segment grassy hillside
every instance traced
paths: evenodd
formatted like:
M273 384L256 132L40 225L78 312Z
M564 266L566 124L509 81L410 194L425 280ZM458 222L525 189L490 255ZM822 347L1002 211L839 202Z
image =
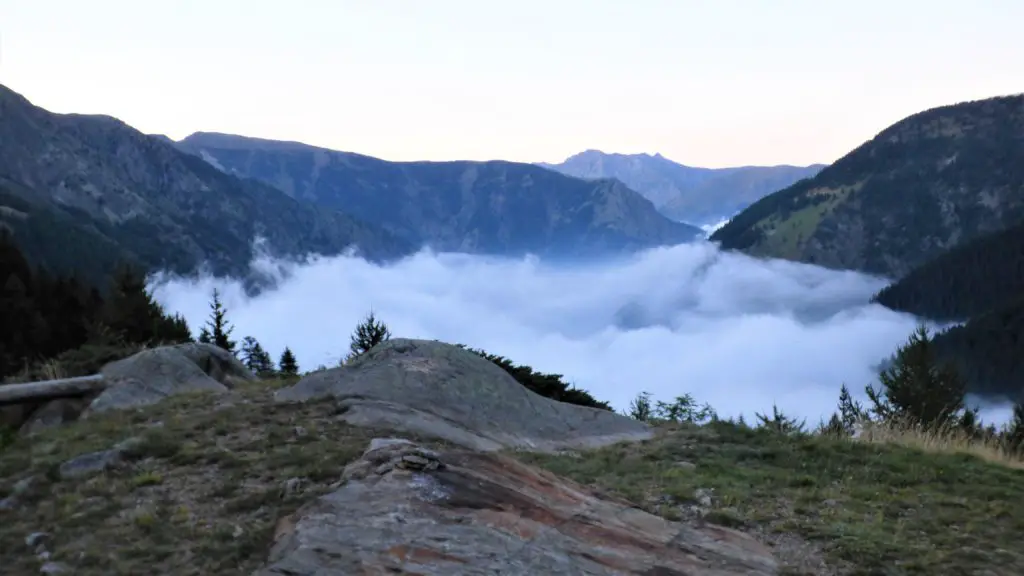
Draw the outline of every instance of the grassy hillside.
M0 454L0 498L13 494L25 505L0 524L0 548L5 551L5 569L12 574L37 574L41 563L25 542L27 535L44 530L52 561L66 563L80 576L119 574L248 574L259 566L269 549L276 521L305 502L331 490L345 464L361 454L371 437L394 433L353 428L336 420L333 401L283 405L272 402L271 391L287 382L273 380L248 385L220 398L200 393L183 395L137 411L106 413L17 441ZM722 421L701 426L686 424L659 425L655 440L559 456L520 453L516 456L635 503L639 507L668 518L724 524L747 531L771 546L789 574L1021 574L1024 566L1018 535L1024 532L1024 471L1018 461L990 462L976 456L874 442L875 436L854 440L812 435L793 435ZM131 448L122 464L93 475L65 478L59 467L69 459L131 439Z
M920 112L895 124L814 176L756 202L711 236L725 248L745 251L754 255L777 257L899 278L949 248L1024 221L1024 127L1024 94L963 103Z

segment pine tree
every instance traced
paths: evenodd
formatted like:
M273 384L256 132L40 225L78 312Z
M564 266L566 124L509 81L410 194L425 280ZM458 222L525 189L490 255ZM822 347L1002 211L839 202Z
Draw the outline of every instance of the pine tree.
M226 311L220 299L220 295L218 290L214 288L210 305L211 312L210 318L200 334L200 342L204 342L211 343L234 354L236 343L229 338L234 329L226 320Z
M1014 404L1012 420L1007 425L1005 435L1005 442L1007 451L1024 456L1024 399Z
M357 326L350 339L350 354L348 359L354 358L364 353L379 344L390 339L391 335L390 331L386 324L377 320L372 310L363 321Z
M927 329L922 324L910 337L907 343L897 350L893 364L879 374L881 388L877 390L869 385L865 390L874 407L870 410L883 420L903 420L926 427L951 425L974 420L975 411L966 409L965 403L966 383L950 363L939 364L934 355Z
M272 375L275 371L272 359L255 338L251 336L246 336L242 342L241 355L243 363L255 374L264 377Z
M299 372L299 368L295 357L292 351L286 346L281 355L279 362L279 369L282 376L297 376Z
M847 434L852 434L857 424L862 421L867 419L868 415L860 403L853 398L845 384L842 385L838 403L839 419L842 425Z
M169 316L160 304L153 299L146 287L145 276L131 265L122 264L115 273L101 320L119 340L126 344L172 343L191 341L186 321L180 315Z
M806 428L806 420L802 420L798 421L794 418L790 417L778 409L777 405L773 403L773 412L771 416L755 412L755 416L758 421L757 427L788 435L801 434L805 432Z

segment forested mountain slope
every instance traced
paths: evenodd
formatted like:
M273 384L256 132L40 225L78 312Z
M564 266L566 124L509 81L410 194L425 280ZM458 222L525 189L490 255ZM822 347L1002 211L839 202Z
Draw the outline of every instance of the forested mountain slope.
M986 235L956 247L925 263L879 293L875 300L888 307L934 320L967 322L935 336L935 347L944 358L954 361L975 392L991 395L1003 395L1015 399L1024 393L1024 222L1002 231Z
M254 238L263 237L270 252L281 255L336 254L352 245L371 258L386 258L410 252L413 247L383 230L333 210L298 201L270 186L223 173L162 139L145 135L112 117L50 113L0 85L0 225L11 230L20 247L37 263L59 272L74 271L90 277L105 277L117 260L129 260L146 268L188 272L205 263L216 273L242 274L247 270Z
M924 111L900 121L811 178L762 199L750 206L712 236L723 248L894 277L899 277L948 249L989 232L997 232L1024 220L1024 94L956 104Z

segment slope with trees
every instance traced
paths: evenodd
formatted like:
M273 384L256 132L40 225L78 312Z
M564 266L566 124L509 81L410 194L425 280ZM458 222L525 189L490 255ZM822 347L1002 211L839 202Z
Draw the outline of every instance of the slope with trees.
M917 267L904 277L879 292L874 300L886 307L938 321L966 322L937 335L934 343L938 354L954 362L967 380L972 392L992 396L1017 397L1024 394L1024 221L999 232L989 234L958 246Z
M1024 137L1024 94L944 106L915 114L889 127L815 176L757 201L710 237L724 248L741 250L753 255L783 258L898 278L950 248L988 233L1003 230L1024 220Z
M266 251L279 256L301 256L311 253L334 255L354 246L369 258L384 259L408 254L414 247L384 230L337 211L294 199L272 186L228 175L161 139L147 136L111 117L52 113L34 105L22 96L0 85L0 225L13 231L22 249L35 265L43 266L56 275L74 272L88 281L98 282L120 262L130 262L145 270L158 269L187 274L206 264L213 273L239 275L247 274L254 240L262 237Z
M66 377L93 374L106 362L125 356L142 345L181 342L191 340L188 325L181 316L168 314L147 292L143 275L136 269L126 265L118 268L103 293L72 276L53 276L46 271L32 266L18 248L11 234L0 229L0 314L4 328L0 333L0 379L16 376L33 379L46 375L40 371L44 360L55 359L64 367Z

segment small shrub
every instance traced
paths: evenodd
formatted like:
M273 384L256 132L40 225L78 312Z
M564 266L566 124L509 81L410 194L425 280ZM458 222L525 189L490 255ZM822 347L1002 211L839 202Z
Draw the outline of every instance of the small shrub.
M778 409L777 405L773 404L773 411L770 417L760 413L754 413L759 422L757 428L768 430L775 432L789 435L796 434L802 434L806 432L806 420L798 421L794 418L790 418Z
M145 472L134 477L132 481L133 486L138 487L152 486L161 484L163 482L163 478L161 475L154 472Z

